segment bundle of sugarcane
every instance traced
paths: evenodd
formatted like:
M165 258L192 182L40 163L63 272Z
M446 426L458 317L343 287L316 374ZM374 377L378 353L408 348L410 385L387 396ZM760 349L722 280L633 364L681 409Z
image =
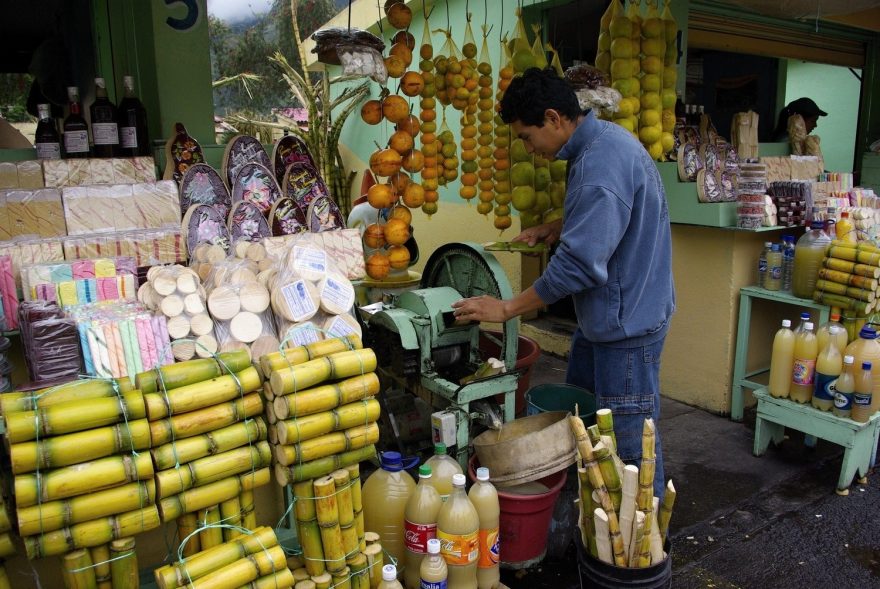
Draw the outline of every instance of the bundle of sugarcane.
M108 544L94 547L88 550L79 549L62 556L63 569L62 574L67 589L77 589L91 587L99 589L136 589L139 585L139 575L134 537L115 540Z
M288 566L286 557L273 530L268 527L259 527L235 538L181 559L172 564L157 568L154 572L157 588L162 589L174 589L180 587L210 587L214 589L231 589L246 586L285 589L294 586L294 578Z
M357 463L374 455L374 445L378 440L379 403L373 398L379 392L379 380L375 373L376 357L372 350L363 348L359 337L353 335L343 338L333 338L268 354L260 358L265 378L264 395L273 402L266 415L271 424L276 480L281 485L314 479L326 475L336 469Z
M667 485L662 504L653 496L655 428L653 419L646 419L643 425L641 466L625 465L617 455L611 410L601 408L596 415L597 424L586 429L580 418L570 417L570 424L577 442L579 458L579 525L582 543L592 556L609 564L626 568L644 568L663 561L667 556L663 549L675 496L675 490L671 480Z
M0 494L0 559L13 555L16 551L12 540L11 524L9 514L7 510L7 505ZM2 583L0 583L0 589L2 589Z
M868 314L880 304L880 248L867 242L852 243L835 239L828 247L822 266L819 270L813 297L815 301L863 316Z
M19 534L23 537L28 558L65 553L73 549L96 547L116 539L151 529L159 525L155 499L154 470L150 454L137 452L150 447L151 439L143 393L109 380L94 380L63 385L31 395L12 393L0 402L4 409L5 437L12 463L14 495Z

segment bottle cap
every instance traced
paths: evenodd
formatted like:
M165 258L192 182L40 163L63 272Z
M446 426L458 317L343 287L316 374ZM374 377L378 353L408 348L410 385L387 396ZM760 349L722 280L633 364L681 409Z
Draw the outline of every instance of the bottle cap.
M869 326L865 326L860 330L859 337L863 339L877 339L877 333L875 329Z
M791 322L789 319L786 319L782 320L782 327L786 328L790 328L791 324Z
M446 444L442 442L439 442L434 444L434 454L437 455L444 455L447 453L447 449Z
M805 330L810 331L812 331L814 324L811 322L806 322L804 326Z
M840 314L835 312L830 315L830 320L832 321L839 322L840 318Z
M465 478L464 474L457 473L453 475L452 480L453 486L464 487L466 482L466 478Z
M427 540L427 550L428 554L439 554L441 546L441 541L435 538Z
M490 477L489 469L486 467L479 467L476 472L477 480L482 481L489 481Z
M802 320L809 320L810 318L810 313L806 312L802 312L800 316Z
M851 355L845 355L842 361L846 364L853 364L854 362L854 357Z
M842 212L841 213L841 218L847 218L849 217L849 213L848 211L844 211Z
M430 465L424 464L419 467L418 473L420 478L430 478L432 475L432 470Z
M382 576L384 581L393 581L397 579L397 571L395 565L391 564L383 566L382 571Z
M862 363L862 369L867 370L871 370L872 368L872 363L867 361L866 361Z

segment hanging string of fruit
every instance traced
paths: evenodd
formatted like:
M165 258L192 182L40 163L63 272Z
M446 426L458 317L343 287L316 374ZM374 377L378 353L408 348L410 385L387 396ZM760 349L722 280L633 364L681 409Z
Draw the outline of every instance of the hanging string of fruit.
M666 45L665 50L661 100L663 108L662 115L662 126L663 134L662 141L664 153L667 154L674 149L674 141L675 113L677 73L676 63L678 56L676 43L678 34L677 24L670 10L671 0L667 0L662 16L662 20L664 27L664 34Z
M633 31L633 24L626 14L617 0L613 0L610 8L612 12L608 27L608 33L610 40L609 51L611 59L609 71L613 89L618 90L623 98L620 102L618 111L614 113L612 121L632 132L636 132L638 125L638 115L640 108L639 80L633 75L632 61L633 53L632 35Z
M438 190L441 171L439 160L440 145L436 133L437 128L436 95L436 78L434 70L434 53L429 23L429 16L423 1L424 25L419 53L421 58L419 66L425 84L420 94L421 150L424 160L422 171L422 183L424 190L423 196L422 211L430 217L438 210L437 202L439 198Z
M492 148L494 129L493 120L495 115L492 82L492 68L487 39L491 29L484 20L482 27L483 39L478 66L480 76L478 82L479 89L478 93L479 99L477 105L478 134L477 143L479 190L479 202L477 206L478 213L486 215L493 210L493 202L495 198L495 183L493 179L494 173L493 146ZM503 205L509 204L509 196L507 200Z
M477 47L471 26L471 13L467 12L466 26L462 51L463 58L460 63L462 67L461 79L453 76L454 85L460 84L456 90L456 95L453 100L453 106L462 112L460 121L461 131L460 153L461 157L461 186L459 190L459 196L469 202L477 195L478 171L477 156L477 121L476 114L478 109L479 95L479 78L478 63L476 59L477 53Z
M606 10L600 20L600 31L597 43L597 52L594 64L596 68L606 75L611 80L611 68L612 58L610 50L612 41L610 33L610 25L616 9L618 9L618 2L615 0L610 2Z
M665 27L657 9L656 3L649 2L646 16L641 27L641 48L643 57L640 62L641 77L641 110L639 122L639 138L653 159L662 161L664 153L671 149L671 143L666 150L663 145L662 112L661 90L663 86L663 61L666 50L665 45ZM667 137L671 141L672 137L671 132Z
M493 144L495 148L493 154L494 160L493 164L494 192L494 199L496 206L510 205L512 198L512 189L510 179L510 169L511 165L509 149L510 143L510 128L502 119L499 113L501 100L514 75L510 47L506 35L500 36L502 61L505 65L499 70L499 77L495 96L494 133Z

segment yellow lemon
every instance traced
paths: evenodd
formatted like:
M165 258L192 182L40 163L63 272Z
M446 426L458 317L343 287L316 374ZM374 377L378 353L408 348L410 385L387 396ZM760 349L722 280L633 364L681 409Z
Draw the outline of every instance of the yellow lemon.
M618 105L618 110L613 114L615 119L619 118L628 117L633 114L633 103L627 98L623 98L625 99L621 99Z
M662 159L664 151L661 143L662 142L658 141L647 147L650 157L656 161L660 161Z
M659 109L661 105L660 99L660 95L656 92L644 92L641 96L641 105L642 109Z
M612 39L620 37L630 37L632 34L632 22L624 16L617 16L610 21L609 31Z
M630 59L614 59L611 63L610 70L611 76L613 80L623 79L631 77L631 68Z
M642 40L641 47L641 52L648 56L655 56L661 59L665 54L665 39L658 39L646 38Z
M613 40L610 48L610 52L613 59L630 59L632 56L633 45L630 39L626 37L622 37Z
M632 122L631 118L624 118L620 119L616 119L613 121L628 131L632 132L635 128Z
M648 126L646 127L642 127L639 131L639 138L642 143L649 146L660 141L662 132L659 126Z
M664 88L661 93L661 104L663 109L674 109L677 97L675 90L671 88Z
M665 132L672 132L674 129L676 121L674 111L665 109L662 112L662 130Z
M511 193L511 199L510 203L515 210L522 211L531 210L534 206L536 202L536 194L534 188L531 186L516 186Z
M654 109L646 109L641 111L639 119L640 119L640 126L645 127L656 126L661 120L661 115L659 111Z
M653 74L646 74L641 80L641 87L642 91L647 92L659 92L661 89L661 80L659 75Z
M642 24L642 35L647 38L658 38L662 36L665 40L665 29L664 22L658 18L648 18Z
M661 136L661 142L662 148L664 153L667 153L673 149L674 145L674 136L669 132L663 132Z
M647 56L641 60L641 70L646 74L658 74L663 72L664 68L662 59L656 56Z

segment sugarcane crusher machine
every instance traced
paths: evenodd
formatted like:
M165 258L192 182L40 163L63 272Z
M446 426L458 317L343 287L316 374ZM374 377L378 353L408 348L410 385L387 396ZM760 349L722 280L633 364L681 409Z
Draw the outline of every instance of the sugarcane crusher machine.
M439 248L426 263L418 289L404 292L362 314L366 326L365 341L375 350L379 362L378 371L384 391L391 387L401 388L418 396L436 410L455 414L456 458L466 470L472 422L478 421L496 429L515 418L515 396L519 375L515 369L518 339L518 320L512 319L503 324L500 340L481 330L479 323L456 321L451 304L461 299L484 294L503 299L513 296L510 283L496 258L476 243L451 243ZM493 343L494 351L504 363L504 371L484 377L473 377L489 355L481 347L487 340ZM500 413L494 399L499 395L504 395Z

